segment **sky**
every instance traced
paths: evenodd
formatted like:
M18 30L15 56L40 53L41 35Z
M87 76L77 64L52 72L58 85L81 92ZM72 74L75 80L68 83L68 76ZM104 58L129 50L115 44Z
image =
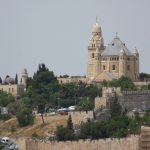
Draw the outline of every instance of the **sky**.
M87 55L88 51L87 49L89 41L91 37L91 30L97 15L99 24L101 25L105 47L112 40L116 32L122 41L125 42L128 49L132 51L136 46L139 51L140 57L140 72L150 73L150 0L0 0L0 75L3 79L8 74L14 78L17 72L19 77L25 67L28 71L29 76L33 76L33 73L37 71L39 63L43 63L58 76L66 74L71 75L86 75L87 69Z

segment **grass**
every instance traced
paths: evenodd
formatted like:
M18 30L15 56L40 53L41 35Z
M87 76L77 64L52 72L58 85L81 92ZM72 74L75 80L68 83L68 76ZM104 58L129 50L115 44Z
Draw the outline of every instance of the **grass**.
M46 137L55 132L56 128L56 127L61 125L66 126L67 122L67 116L48 116L44 117L44 119L46 123L44 124L43 125L42 120L40 116L36 116L34 125L29 126L20 128L18 125L16 118L13 118L7 121L0 122L0 134L1 136L18 137L32 137L34 134L39 136L40 137Z

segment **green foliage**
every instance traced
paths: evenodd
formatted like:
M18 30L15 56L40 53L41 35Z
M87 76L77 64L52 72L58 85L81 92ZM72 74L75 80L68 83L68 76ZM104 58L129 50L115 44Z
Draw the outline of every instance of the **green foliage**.
M11 115L9 114L0 114L0 120L6 121L10 119L11 117Z
M123 77L121 77L117 80L118 79L114 79L111 81L103 81L103 85L113 87L121 87L122 90L136 90L136 88L133 82L130 78L122 76Z
M2 78L0 76L0 84L2 84Z
M94 100L95 96L96 96L100 95L100 91L96 86L92 85L85 85L87 84L81 82L77 83L73 83L59 84L57 80L52 71L49 71L47 67L43 64L40 64L38 69L34 75L33 78L28 78L27 87L27 89L24 95L22 100L25 105L30 108L36 107L41 108L41 105L46 108L50 107L54 107L53 108L57 106L62 107L67 107L72 105L76 105L78 103L82 100L87 98L88 97ZM23 99L25 98L26 100ZM93 103L92 106L93 108Z
M16 73L15 79L15 83L18 84L18 75Z
M90 98L85 98L81 100L77 105L77 106L76 110L81 111L89 111L94 109L94 99Z
M3 150L5 146L3 146L5 145L0 142L0 150Z
M49 71L47 67L46 68L45 64L41 64L40 63L39 68L35 74L34 74L32 82L32 87L34 91L35 92L39 94L42 94L43 92L45 93L46 88L47 90L46 86L51 83L53 82L57 82L57 80L52 71Z
M61 126L59 126L58 128L57 126L56 137L57 135L57 140L60 141L74 140L75 138L73 131L73 130L66 128L65 128Z
M11 115L15 115L23 109L25 108L25 105L22 100L16 100L16 101L9 103L7 107L8 107L8 110Z
M28 125L32 125L34 122L34 117L31 110L30 110L26 108L23 109L19 112L17 114L17 116L16 116L20 127L23 127Z
M79 137L82 139L90 138L93 139L104 138L108 138L107 127L107 126L106 122L88 122L84 124L83 123L80 129L80 132Z
M139 74L139 77L141 81L144 81L144 79L149 78L150 78L150 74L144 73L143 72Z
M5 107L10 103L15 101L14 97L10 94L5 93L7 92L0 91L0 106Z
M70 114L67 122L67 128L71 130L73 130L73 125L71 116Z
M122 112L121 111L121 105L119 104L117 95L115 93L114 97L111 98L110 107L111 113L111 117L113 117L120 116Z

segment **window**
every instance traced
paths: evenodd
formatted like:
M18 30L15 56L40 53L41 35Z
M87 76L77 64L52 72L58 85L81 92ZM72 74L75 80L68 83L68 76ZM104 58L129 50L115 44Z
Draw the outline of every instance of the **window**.
M114 46L114 43L112 43L112 46Z
M130 66L128 64L127 66L127 70L130 70Z
M12 92L14 92L14 88L12 88Z
M115 70L115 65L112 65L112 70Z
M103 65L103 70L105 70L105 65Z
M94 58L94 53L92 53L92 58Z

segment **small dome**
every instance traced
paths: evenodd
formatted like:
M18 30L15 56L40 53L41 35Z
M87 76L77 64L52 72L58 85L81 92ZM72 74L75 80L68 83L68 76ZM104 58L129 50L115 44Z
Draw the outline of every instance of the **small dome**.
M4 81L4 84L15 84L15 79L14 79L7 75Z
M96 22L93 26L92 31L94 33L101 33L101 28L97 21Z

